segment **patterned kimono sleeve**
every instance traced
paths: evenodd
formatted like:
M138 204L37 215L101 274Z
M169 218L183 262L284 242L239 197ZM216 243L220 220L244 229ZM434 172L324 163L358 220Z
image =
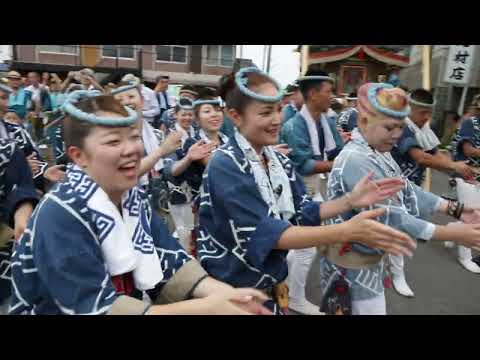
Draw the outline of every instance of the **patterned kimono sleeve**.
M43 313L58 311L66 315L85 314L94 315L107 313L117 298L111 279L101 253L100 246L89 228L72 209L67 209L48 198L40 204L30 222L27 230L16 247L12 265L12 275L14 286L14 293L11 306L13 314L18 304L28 305L31 301L39 306L37 296L42 293L45 302L51 303L50 309L44 309Z
M237 255L248 264L261 271L266 271L265 264L275 250L282 233L292 225L288 222L271 217L270 209L262 198L254 180L254 176L242 165L238 164L225 154L219 153L209 162L208 177L204 181L208 185L203 189L210 194L213 222L217 228L226 228L222 232L228 231L230 236L235 242ZM217 234L217 240L221 241Z
M25 202L30 202L34 207L38 202L38 195L35 189L30 169L22 151L18 149L16 149L13 154L10 162L6 170L4 180L7 189L10 189L5 202L6 218L11 227L14 227L14 216L15 212L20 205Z
M459 131L459 138L457 144L456 143L457 148L456 150L461 154L463 154L463 145L465 142L469 142L473 145L475 146L474 131L474 127L472 119L465 119L461 124Z
M403 131L402 135L397 144L397 148L400 154L406 156L404 155L408 155L408 152L413 148L418 148L422 149L422 148L418 143L416 139L415 135L407 126Z
M301 122L297 120L304 121L300 119L299 120L298 115L292 119L287 123L291 123L292 128L291 128L289 144L292 150L291 154L291 158L298 172L303 176L307 176L313 174L314 169L316 162L313 158L313 152L311 146L310 139L306 126L301 126Z
M173 176L172 171L173 165L178 161L184 158L185 154L183 150L184 149L178 149L173 153L164 159L164 168L163 170L165 178L173 184L177 185L181 185L186 179L185 174L185 172L181 174L178 176Z
M386 200L381 204L375 204L369 208L374 208L381 207L386 208L386 213L379 218L380 223L385 224L404 232L415 238L421 238L429 241L436 226L420 218L424 214L419 211L419 201L412 187L413 185L410 181L406 180L406 185L402 193L404 205L398 198L393 198ZM354 186L365 176L371 172L374 172L374 180L379 180L386 177L382 169L375 164L363 153L350 151L344 154L345 157L340 166L334 166L331 175L332 179L329 182L329 198L337 198L353 190ZM348 216L347 220L359 211L355 211Z

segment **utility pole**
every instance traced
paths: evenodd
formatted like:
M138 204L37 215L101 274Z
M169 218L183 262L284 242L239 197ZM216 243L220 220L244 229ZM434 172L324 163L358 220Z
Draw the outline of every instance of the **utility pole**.
M262 65L262 71L265 71L266 63L266 51L267 45L264 45L263 48Z
M422 45L422 83L424 90L430 90L431 88L431 45ZM423 187L425 191L430 191L431 187L431 169L429 166L426 170L426 174L424 183Z
M268 75L270 72L271 59L272 45L267 45L267 60L266 71Z

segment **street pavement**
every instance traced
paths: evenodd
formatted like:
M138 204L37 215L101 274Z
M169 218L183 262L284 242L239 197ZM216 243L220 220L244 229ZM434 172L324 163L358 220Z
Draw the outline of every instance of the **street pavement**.
M480 314L480 274L474 274L466 270L458 263L456 255L456 247L452 249L445 248L442 242L431 241L433 242L419 242L418 246L412 259L405 259L406 263L405 267L407 281L415 294L415 298L407 298L397 294L394 289L387 289L386 293L387 305L387 313L394 315L463 315ZM439 195L449 192L448 177L440 172L432 171L432 192ZM439 215L434 217L433 223L444 224L451 220L445 216Z

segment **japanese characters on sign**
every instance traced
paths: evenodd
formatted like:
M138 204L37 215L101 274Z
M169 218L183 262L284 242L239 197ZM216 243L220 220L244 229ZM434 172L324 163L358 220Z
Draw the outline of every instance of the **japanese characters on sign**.
M473 62L473 58L475 47L474 45L450 45L448 60L447 60L444 77L444 82L459 85L467 85L470 78L470 74Z

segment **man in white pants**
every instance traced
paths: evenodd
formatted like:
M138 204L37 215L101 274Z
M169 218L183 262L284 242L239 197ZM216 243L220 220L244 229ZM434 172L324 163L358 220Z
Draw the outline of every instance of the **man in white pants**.
M429 167L446 173L455 174L464 183L462 179L473 180L477 172L462 159L454 161L448 156L438 151L439 140L430 127L428 123L432 115L432 110L435 105L433 96L428 90L418 89L411 92L409 101L412 113L405 120L406 125L398 142L391 152L393 157L400 167L404 176L420 187L424 179L425 169ZM404 260L402 256L390 256L393 285L396 291L403 296L413 297L414 293L407 284L404 271ZM459 262L470 271L477 272L478 266L471 261L471 250L459 245ZM458 197L460 202L465 203L465 199Z
M291 158L297 173L303 176L308 195L316 200L322 200L326 194L327 175L331 168L334 159L342 149L343 142L336 128L336 114L330 108L332 95L333 79L322 71L310 70L297 81L305 103L301 109L289 121L291 129L285 139L292 150ZM319 314L319 307L312 304L305 299L305 289L307 274L316 252L315 248L297 250L291 250L287 258L289 266L289 309L302 314Z

